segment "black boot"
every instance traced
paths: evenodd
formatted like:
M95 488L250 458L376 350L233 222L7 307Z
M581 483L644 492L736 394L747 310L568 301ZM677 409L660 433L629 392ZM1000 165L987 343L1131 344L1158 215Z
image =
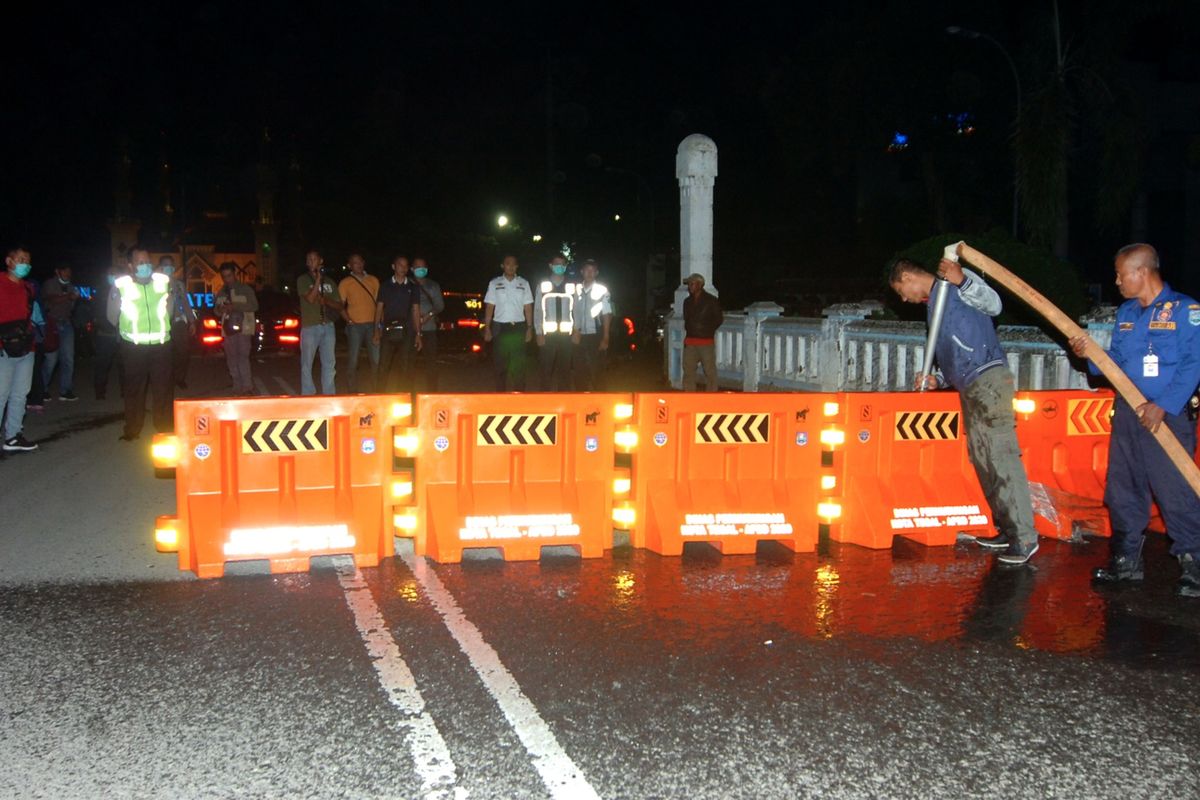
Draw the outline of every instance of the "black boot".
M1182 571L1176 587L1176 596L1190 598L1200 598L1200 562L1194 554L1183 554L1179 559Z
M1094 583L1109 585L1125 582L1141 582L1144 577L1144 568L1141 552L1144 541L1144 533L1140 538L1136 548L1132 554L1128 553L1128 541L1131 537L1127 533L1114 531L1111 544L1112 555L1109 566L1094 569L1092 579Z

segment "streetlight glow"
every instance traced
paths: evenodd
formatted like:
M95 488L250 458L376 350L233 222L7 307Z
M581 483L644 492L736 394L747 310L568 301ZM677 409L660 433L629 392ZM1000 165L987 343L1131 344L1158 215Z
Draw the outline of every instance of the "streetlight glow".
M498 227L506 227L509 223L509 219L506 215L502 214L497 217L496 223Z
M532 241L536 243L541 242L543 238L541 234L534 234L532 237Z
M619 222L621 218L620 214L614 214L614 218L613 216L614 221Z

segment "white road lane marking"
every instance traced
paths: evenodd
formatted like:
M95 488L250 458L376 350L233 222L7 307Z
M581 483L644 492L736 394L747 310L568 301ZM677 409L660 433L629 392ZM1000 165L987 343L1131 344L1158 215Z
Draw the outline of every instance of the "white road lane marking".
M335 560L339 581L361 637L366 645L379 681L386 692L390 703L403 715L402 726L407 728L411 751L416 770L422 781L421 796L427 798L465 800L469 794L465 788L457 786L457 771L448 748L433 719L425 708L425 703L410 669L403 658L363 577L350 557L340 557Z
M564 800L580 800L599 797L579 768L562 749L553 733L494 650L484 639L477 627L467 619L455 600L423 557L406 554L400 556L412 571L486 688L533 759L533 764L553 798Z
M289 382L278 376L274 376L274 380L278 383L281 388L281 394L289 396L300 394L292 388Z

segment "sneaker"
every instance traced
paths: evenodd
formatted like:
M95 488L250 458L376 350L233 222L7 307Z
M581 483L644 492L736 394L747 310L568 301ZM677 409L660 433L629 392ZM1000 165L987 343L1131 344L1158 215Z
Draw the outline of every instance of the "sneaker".
M992 549L1007 549L1009 546L1009 540L1007 535L1003 533L999 533L993 536L973 536L975 543L985 548Z
M62 401L72 402L79 400L78 396L71 392L67 392L61 394L59 398L61 402Z
M3 450L6 452L22 452L33 451L38 448L38 444L29 442L21 433L3 442Z
M45 411L45 406L41 404L27 404L26 410L35 413L41 413Z
M1006 552L998 556L998 561L1005 564L1012 565L1022 565L1028 562L1031 557L1036 553L1039 548L1039 544L1036 540L1032 543L1027 545L1022 545L1019 541L1015 541L1009 544Z

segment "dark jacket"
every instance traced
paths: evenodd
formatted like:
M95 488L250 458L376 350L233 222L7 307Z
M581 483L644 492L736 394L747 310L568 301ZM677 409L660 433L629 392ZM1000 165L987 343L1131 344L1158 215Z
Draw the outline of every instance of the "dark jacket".
M723 314L718 298L702 290L698 297L694 298L690 295L684 300L683 309L686 337L693 338L712 339L723 321Z
M986 369L1007 365L991 318L1001 312L1000 298L977 274L964 269L965 279L958 287L950 285L942 322L935 348L937 363L946 381L961 393ZM931 297L927 316L932 317L934 301Z

